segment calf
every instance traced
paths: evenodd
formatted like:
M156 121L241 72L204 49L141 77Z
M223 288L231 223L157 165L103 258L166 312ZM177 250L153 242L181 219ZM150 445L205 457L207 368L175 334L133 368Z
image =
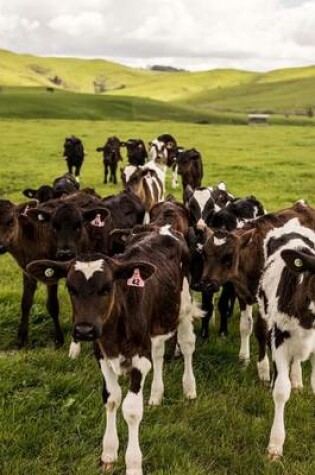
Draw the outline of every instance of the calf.
M234 199L218 211L214 211L209 218L207 223L209 227L224 230L231 231L237 228L243 227L245 223L249 221L265 214L265 211L261 203L253 196L249 196L247 197Z
M72 169L75 168L75 177L77 182L81 181L80 180L80 172L84 158L84 148L82 143L80 139L72 135L70 137L66 137L64 144L64 150L63 155L66 159L69 173L72 174Z
M109 169L110 173L109 181L117 185L117 179L116 174L118 162L122 160L120 152L121 141L117 137L113 136L108 138L104 146L96 149L97 152L103 152L104 176L104 184L107 184Z
M103 395L107 416L107 423L103 441L101 460L104 470L112 469L117 459L119 442L116 426L116 414L121 402L121 389L118 383L118 377L123 374L129 375L130 384L129 390L122 404L123 414L128 426L128 440L125 459L126 463L126 474L142 475L142 455L139 443L139 426L143 416L143 388L146 376L151 367L151 357L154 371L149 404L154 405L161 403L164 391L163 380L163 358L165 341L177 330L179 343L184 357L184 367L183 386L185 396L190 399L197 397L192 365L192 356L195 344L192 322L192 306L187 281L183 280L181 265L182 260L187 251L179 236L162 235L157 232L133 237L125 253L113 259L100 255L78 258L66 263L47 261L33 262L27 269L37 278L49 283L56 283L59 278L66 277L68 289L72 305L74 325L73 330L74 337L80 340L91 340L95 342L96 355L105 381Z
M28 188L23 191L23 195L31 199L36 199L40 203L41 203L66 195L76 192L78 190L79 186L72 174L67 173L62 176L56 178L53 182L52 186L48 185L41 185L38 189L34 189Z
M156 139L149 143L150 148L149 151L149 159L159 165L164 167L164 172L166 169L166 167L171 168L172 172L172 188L177 188L177 167L176 158L178 150L177 143L174 137L169 134L162 134Z
M282 227L286 222L295 217L301 224L315 230L315 210L308 206L296 205L286 210L282 210L277 213L264 215L246 224L243 228L231 232L216 230L205 229L202 251L203 263L203 271L200 283L203 288L215 291L226 282L232 282L240 302L241 313L240 322L241 344L240 357L244 362L249 361L250 356L249 341L253 326L251 306L257 301L258 287L265 261L263 242L268 232L272 229ZM269 381L269 363L266 354L266 323L259 318L256 330L259 346L258 369L259 378L264 381Z
M139 197L141 201L145 208L145 216L144 221L145 223L149 222L149 212L154 204L164 200L164 187L162 182L157 174L155 170L138 167L132 174L129 179L126 185L126 190L132 191L135 195Z
M275 369L275 373L273 389L273 397L275 409L268 447L269 458L276 459L282 455L285 437L284 416L284 407L290 396L291 388L303 388L301 367L299 362L311 359L312 366L311 385L315 395L315 275L315 232L299 224L298 219L292 219L282 227L269 232L264 241L266 260L259 287L258 294L261 314L270 329L272 357Z
M195 149L189 149L187 150L182 150L178 151L176 159L178 170L178 174L182 176L183 198L183 202L185 199L185 190L188 185L193 189L201 186L203 175L203 168L202 159L200 153Z
M143 166L148 156L144 142L140 139L129 139L125 142L121 142L121 147L126 147L127 153L127 158L130 165L137 166Z

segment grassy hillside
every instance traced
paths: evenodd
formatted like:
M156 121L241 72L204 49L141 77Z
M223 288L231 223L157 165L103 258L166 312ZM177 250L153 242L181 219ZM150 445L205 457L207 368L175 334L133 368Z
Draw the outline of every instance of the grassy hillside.
M181 359L165 364L165 397L161 407L150 408L146 405L140 429L140 442L143 453L144 474L149 475L309 475L315 472L314 418L314 397L309 384L310 364L303 364L304 390L292 393L286 408L286 429L285 456L280 462L270 463L265 453L273 412L271 390L258 384L256 368L257 347L253 336L252 361L247 369L238 364L239 338L239 311L237 307L230 323L230 335L224 341L217 336L218 326L212 327L210 342L202 344L198 339L194 361L198 399L189 403L183 399L181 385L183 366ZM10 256L2 255L0 271L0 475L101 475L98 464L105 424L104 410L101 397L102 379L89 344L83 345L83 353L77 361L71 361L67 356L71 329L71 313L68 296L63 283L60 287L61 324L66 336L65 348L55 351L52 342L52 324L45 307L45 288L40 284L31 315L29 347L23 351L16 351L16 335L20 312L21 272ZM62 145L65 135L74 133L82 138L88 154L82 169L82 186L93 186L103 196L120 191L120 185L102 185L102 157L94 150L109 135L116 134L122 138L141 136L146 142L162 132L171 132L184 147L193 145L202 153L205 173L204 184L214 184L224 179L230 191L239 196L255 194L269 210L276 210L302 197L315 204L313 155L315 144L314 128L269 127L261 128L199 125L168 122L154 122L47 120L11 120L1 121L0 162L0 196L21 202L21 189L48 183L66 170L62 155ZM120 411L118 419L120 442L119 460L111 475L123 475L127 428ZM151 378L149 374L145 387L145 402L148 398ZM177 197L182 196L180 187L176 192Z
M160 72L130 68L104 60L88 60L72 58L45 58L16 54L0 49L0 85L22 87L45 87L53 85L51 79L56 77L61 81L60 85L55 87L65 90L84 93L94 93L94 81L105 86L102 95L148 98L155 100L209 110L228 110L239 112L250 110L262 111L268 109L280 113L295 112L299 113L309 107L315 107L315 67L291 68L262 73L258 73L227 69L198 72Z
M49 92L44 88L19 88L3 87L0 93L0 117L7 118L42 119L46 118L57 119L97 120L108 119L116 120L161 121L168 120L184 122L230 123L240 124L247 122L244 114L222 114L195 108L191 106L180 106L145 98L105 95L81 94L60 90Z

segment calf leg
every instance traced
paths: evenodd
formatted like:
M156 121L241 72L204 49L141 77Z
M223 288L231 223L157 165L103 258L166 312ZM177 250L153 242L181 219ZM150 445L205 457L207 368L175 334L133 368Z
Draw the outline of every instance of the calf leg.
M250 338L252 331L253 327L252 310L252 305L247 305L242 301L240 301L241 312L240 319L240 327L241 345L240 349L239 356L240 361L247 365L250 360Z
M18 331L18 344L19 348L23 348L27 341L28 334L29 316L33 301L34 294L37 288L37 284L36 280L23 273L23 292L21 304L21 318Z
M314 395L315 393L315 352L311 354L310 359L312 367L311 376L311 385Z
M126 475L142 475L142 455L139 443L139 426L143 416L143 387L145 378L151 367L150 361L144 357L134 356L132 359L132 365L130 387L122 406L123 414L125 420L128 426L128 440L125 458L126 462Z
M163 373L163 366L165 346L165 341L171 337L171 333L167 335L162 335L151 338L151 352L153 368L153 378L151 388L151 392L149 400L149 405L160 405L162 401L164 392Z
M116 169L117 171L117 163L115 163L111 165L111 175L112 179L111 181L115 184L117 184Z
M184 394L187 399L194 399L197 397L196 392L196 384L194 375L193 370L192 360L193 354L195 350L195 336L192 321L188 318L182 318L179 322L177 330L178 338L178 342L180 346L184 359L184 363L183 386L183 390Z
M202 292L202 310L206 311L205 312L205 316L202 318L201 325L201 338L204 339L208 339L209 337L209 323L213 313L214 308L213 301L213 292L205 291L206 292Z
M53 321L55 328L55 343L57 348L63 345L64 341L64 338L62 330L60 326L59 319L59 305L57 293L58 291L58 285L47 285L47 301L46 306L49 313Z
M172 169L172 189L178 188L177 187L178 166L176 164Z
M273 424L271 430L269 444L267 450L270 458L275 459L282 456L285 437L284 416L284 410L286 402L289 400L291 389L291 385L289 377L289 361L285 353L283 344L277 348L272 348L273 359L275 363L277 375L276 376L273 392L273 397L275 408Z
M80 181L80 173L81 165L77 165L79 166L75 166L75 178L78 184Z
M117 460L118 454L119 443L116 420L117 411L121 403L121 389L118 383L118 377L109 365L108 360L100 359L100 366L104 379L103 399L106 409L106 427L103 439L102 446L101 463L104 470L111 470L115 461Z
M69 349L69 355L68 353L69 358L74 359L75 359L80 355L81 349L81 343L76 341L72 338L71 343Z
M219 336L228 336L228 318L232 315L235 301L235 292L233 284L228 282L223 285L221 294L219 299L218 306L219 311L220 315L220 321Z
M255 325L255 335L257 339L259 348L259 352L257 366L258 373L259 379L265 383L270 383L270 370L269 359L266 351L267 347L268 330L266 321L262 318L259 313Z
M108 165L106 164L104 164L104 184L107 184L108 178Z
M301 365L301 361L298 359L294 358L291 365L290 377L291 385L292 389L302 389L303 387L302 370Z

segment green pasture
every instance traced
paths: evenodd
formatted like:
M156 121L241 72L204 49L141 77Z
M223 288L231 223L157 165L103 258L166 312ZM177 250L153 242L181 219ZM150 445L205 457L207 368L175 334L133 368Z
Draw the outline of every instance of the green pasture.
M210 343L201 343L198 339L194 361L198 398L192 402L184 401L181 388L183 365L181 359L165 364L165 397L162 407L146 408L140 431L140 441L144 457L144 474L149 475L307 475L315 473L314 420L314 399L309 382L309 363L303 364L304 390L292 395L286 411L287 436L283 461L270 463L265 455L273 414L273 404L270 389L262 386L257 380L256 367L257 348L253 338L253 357L248 369L238 363L239 338L238 331L238 309L230 323L230 335L224 341L217 336L218 324L212 327ZM104 143L106 137L115 134L122 139L141 137L147 142L164 131L174 134L182 146L195 147L202 153L205 173L204 184L212 185L224 180L232 193L238 196L253 194L262 201L269 211L280 209L301 198L315 205L314 177L315 128L311 127L276 126L262 127L193 124L163 120L148 122L117 120L113 117L109 120L2 119L0 123L0 197L17 202L23 202L22 189L48 183L67 170L61 153L65 135L75 134L82 138L87 154L82 170L82 186L92 186L103 196L120 191L120 186L103 186L102 158L94 149ZM98 465L105 422L101 396L102 378L89 345L85 345L79 360L73 361L67 357L71 327L71 315L68 296L62 283L60 290L61 320L66 339L65 347L59 350L53 348L52 324L46 312L44 287L40 285L32 312L28 349L16 351L21 289L21 272L11 256L0 256L0 475L97 475L100 470ZM122 475L124 471L124 452L126 445L126 424L119 414L120 456L112 475ZM147 401L149 392L150 375L144 388ZM181 187L175 195L181 197ZM169 178L166 185L171 192Z

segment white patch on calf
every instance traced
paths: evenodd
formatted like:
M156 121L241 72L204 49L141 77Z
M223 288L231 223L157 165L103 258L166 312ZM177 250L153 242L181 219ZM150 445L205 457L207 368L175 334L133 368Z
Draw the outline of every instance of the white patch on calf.
M178 240L178 238L177 238L172 234L170 230L171 226L172 225L168 224L163 226L159 229L159 234L162 235L167 235L172 237L173 239Z
M207 202L211 196L211 192L209 188L201 190L195 190L193 195L197 202L200 208L201 212L202 212Z
M202 230L203 229L207 227L207 226L205 222L202 218L200 218L197 223L196 226L197 228Z
M78 271L82 272L86 278L86 280L88 280L93 276L95 272L102 272L103 270L103 266L104 260L100 259L98 260L86 262L78 261L77 260L74 266L75 270Z
M222 182L218 184L217 187L217 188L221 190L226 191L226 184L223 182Z
M90 224L95 227L104 227L105 225L105 221L102 221L101 216L102 215L98 213L94 219L94 220L91 221Z
M124 173L126 183L128 183L131 177L138 168L137 166L132 165L127 165L123 171L123 175Z
M222 238L220 239L214 236L213 239L214 245L217 246L221 246L225 244L226 242L226 238Z
M80 354L81 350L81 346L80 342L78 342L72 341L69 348L69 357L72 359L76 359Z
M308 308L309 308L309 309L315 316L315 302L313 301L311 301Z

